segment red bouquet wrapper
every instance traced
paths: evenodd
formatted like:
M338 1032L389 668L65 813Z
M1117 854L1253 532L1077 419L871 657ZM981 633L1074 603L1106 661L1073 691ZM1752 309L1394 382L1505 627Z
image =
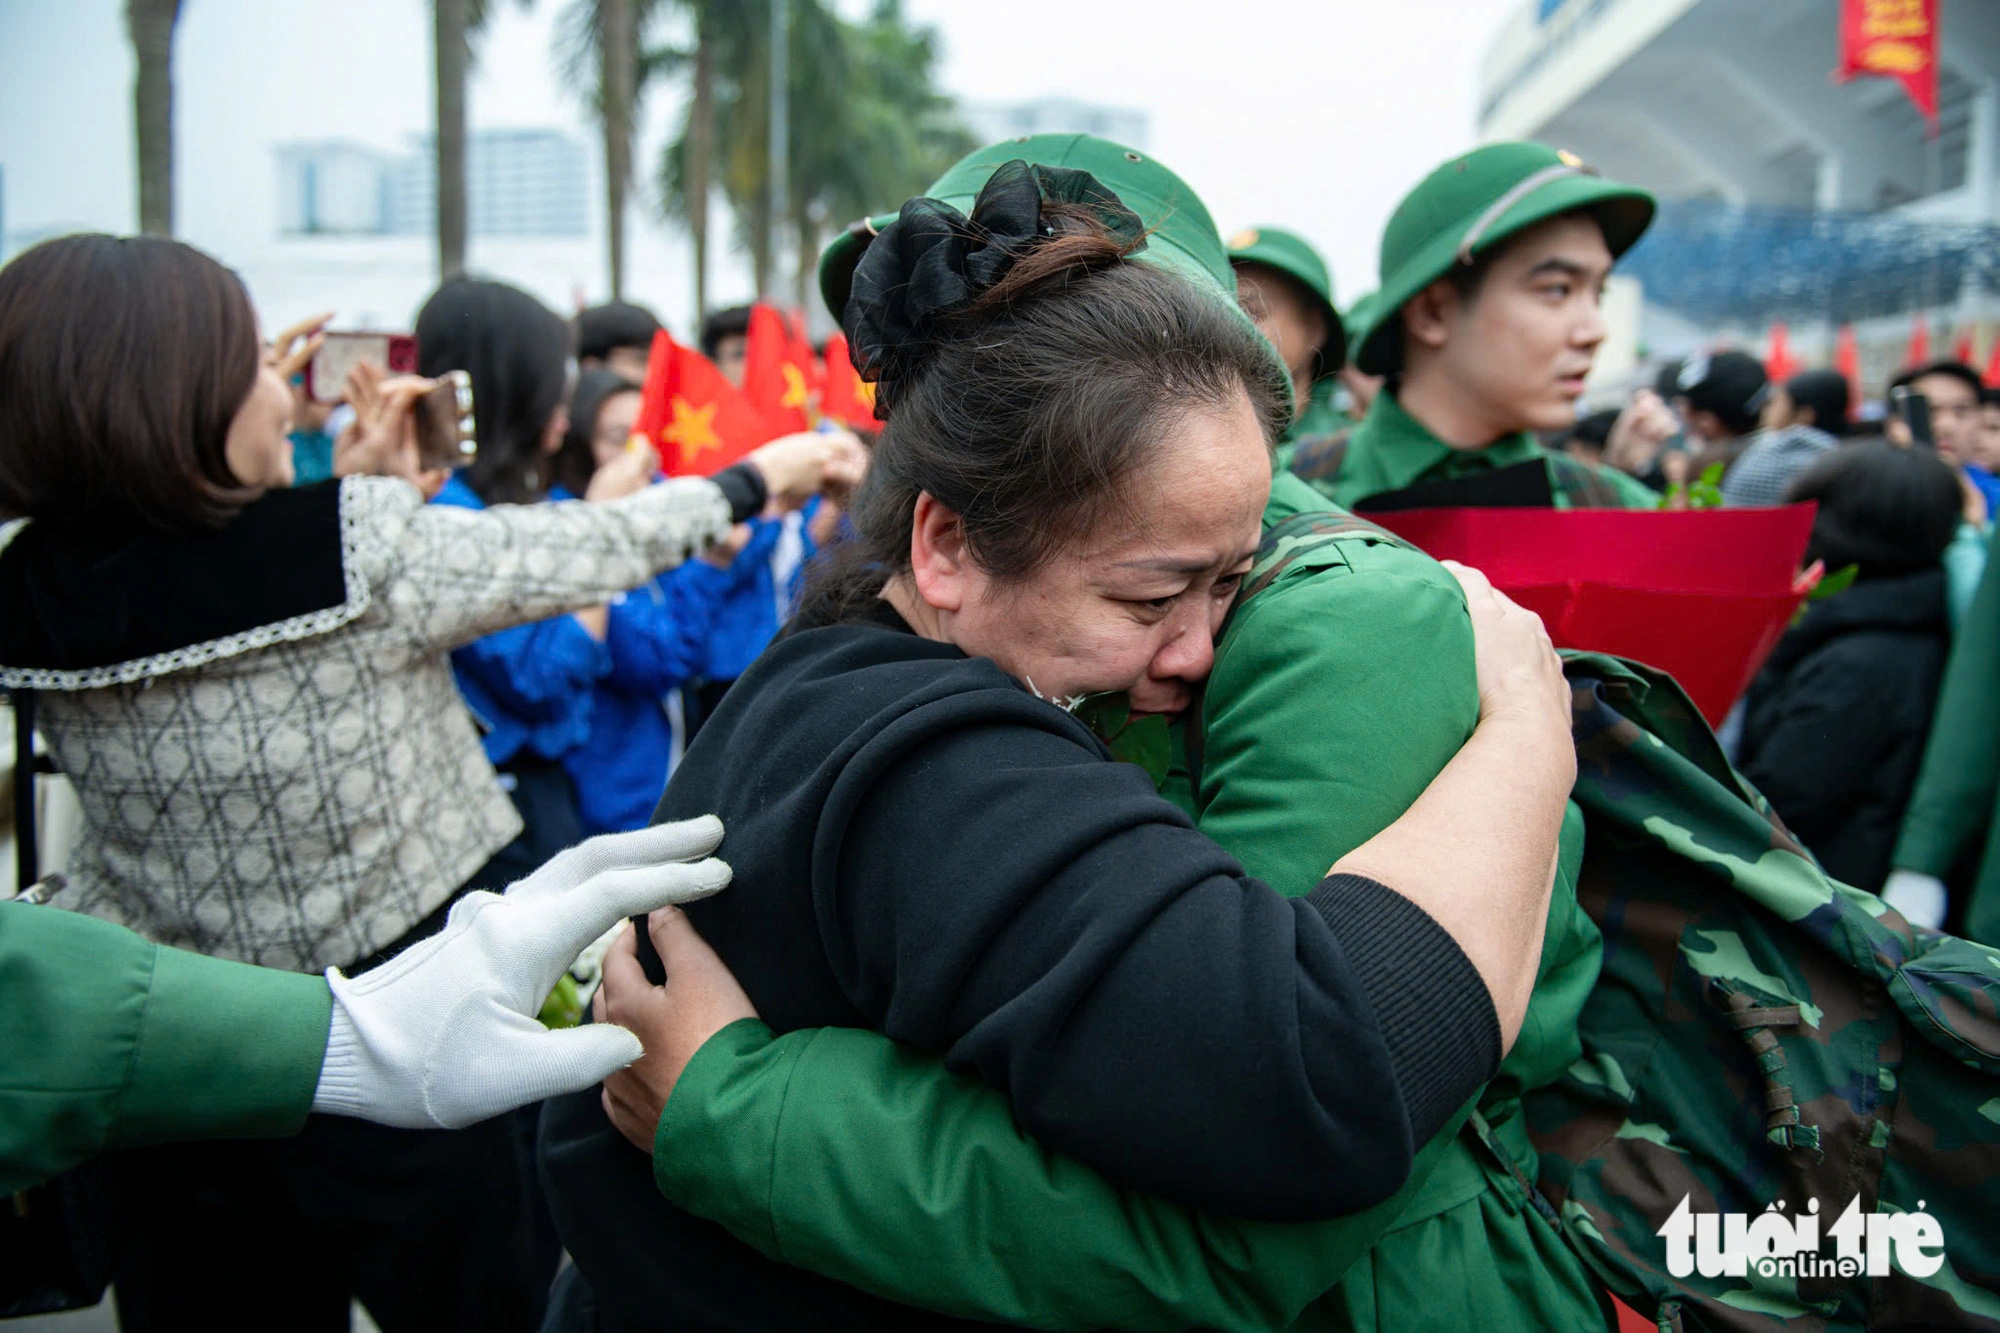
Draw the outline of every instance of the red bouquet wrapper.
M1607 653L1639 661L1673 675L1713 726L1719 724L1765 661L1820 576L1820 568L1799 573L1816 506L1804 504L1777 508L1670 511L1459 508L1370 513L1365 516L1432 555L1477 568L1502 592L1541 617L1557 647Z

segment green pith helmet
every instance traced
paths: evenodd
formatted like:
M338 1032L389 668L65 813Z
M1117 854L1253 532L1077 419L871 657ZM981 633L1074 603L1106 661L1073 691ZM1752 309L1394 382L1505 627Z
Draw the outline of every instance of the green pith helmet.
M1400 362L1399 315L1403 306L1427 286L1499 242L1539 222L1572 211L1587 210L1598 220L1614 259L1624 253L1649 226L1655 210L1654 198L1644 190L1604 179L1570 153L1540 143L1523 141L1490 144L1443 164L1403 199L1387 224L1380 249L1381 286L1364 321L1354 322L1355 362L1365 373L1386 374Z
M1140 152L1095 136L1067 133L1018 137L982 147L955 164L924 193L969 215L980 190L998 167L1012 160L1087 171L1137 214L1147 228L1146 244L1133 258L1174 269L1225 298L1228 308L1247 324L1252 324L1236 301L1234 272L1216 226L1198 195L1171 170ZM893 212L864 219L834 238L821 255L818 280L825 305L838 322L843 316L855 267L866 244L898 215ZM1289 395L1291 381L1288 373L1281 376Z
M1227 241L1231 266L1253 264L1273 269L1303 286L1317 302L1329 330L1327 344L1321 349L1318 378L1337 372L1346 359L1348 342L1345 327L1333 300L1331 276L1321 256L1301 235L1275 227L1258 227L1239 231Z

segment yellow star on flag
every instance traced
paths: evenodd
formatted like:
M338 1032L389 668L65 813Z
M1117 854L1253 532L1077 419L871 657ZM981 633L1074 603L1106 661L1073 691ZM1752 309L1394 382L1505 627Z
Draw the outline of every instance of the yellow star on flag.
M877 385L876 381L857 380L858 387L857 392L864 402L872 409L876 403Z
M678 446L680 459L685 463L712 449L718 449L723 445L713 426L718 405L713 403L698 408L694 407L684 398L677 395L670 401L674 420L661 432L664 439Z
M780 363L780 369L786 385L779 406L789 409L794 408L803 409L807 406L808 396L806 383L802 371L794 364L788 361Z

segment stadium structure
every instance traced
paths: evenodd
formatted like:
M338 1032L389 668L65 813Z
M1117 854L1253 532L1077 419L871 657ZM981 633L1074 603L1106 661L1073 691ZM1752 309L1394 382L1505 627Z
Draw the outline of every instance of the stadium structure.
M1939 19L1939 118L1935 136L1894 79L1834 80L1840 60L1839 5L1832 0L1527 0L1509 17L1486 52L1479 82L1482 139L1536 138L1570 149L1608 175L1645 184L1663 199L1659 221L1621 268L1644 285L1641 337L1656 353L1675 354L1722 334L1755 348L1772 321L1785 321L1804 360L1825 363L1837 326L1853 323L1863 349L1863 382L1874 387L1903 355L1915 322L1924 320L1940 353L1969 330L1983 359L2000 329L2000 4L1990 0L1942 0Z

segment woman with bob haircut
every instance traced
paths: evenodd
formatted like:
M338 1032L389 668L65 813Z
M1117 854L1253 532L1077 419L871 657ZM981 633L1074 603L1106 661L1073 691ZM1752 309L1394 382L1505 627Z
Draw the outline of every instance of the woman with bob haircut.
M291 391L266 355L243 282L205 253L169 239L78 234L41 243L0 269L0 440L0 686L38 694L41 731L82 802L83 826L59 905L124 925L161 944L290 971L361 970L440 927L452 898L520 829L451 680L449 651L490 631L600 603L703 549L771 497L814 492L838 446L809 440L775 443L713 479L681 478L613 502L463 510L425 505L409 411L428 380L391 381L357 398L357 424L340 443L340 480L289 490ZM296 1140L149 1149L131 1157L132 1265L116 1280L125 1327L170 1326L211 1316L217 1302L282 1313L286 1326L344 1325L356 1295L388 1326L533 1328L544 1297L517 1258L521 1186L503 1118L458 1131L393 1129L322 1116Z

